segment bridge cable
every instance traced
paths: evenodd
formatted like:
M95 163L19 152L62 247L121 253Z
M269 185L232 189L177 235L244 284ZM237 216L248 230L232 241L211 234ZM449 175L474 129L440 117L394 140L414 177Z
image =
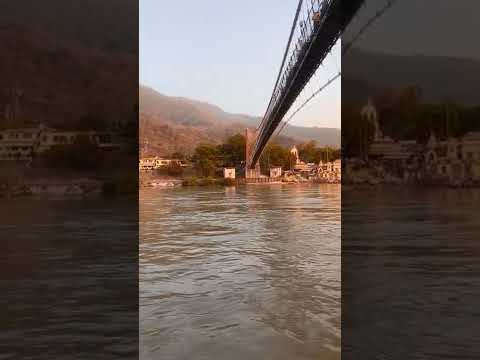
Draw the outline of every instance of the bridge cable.
M381 9L377 11L375 15L370 18L361 28L355 35L350 42L347 43L342 50L342 56L344 56L352 46L360 37L370 27L382 16L395 4L397 0L389 0ZM336 79L341 76L341 71L339 71L334 77L330 79L322 86L311 96L298 107L283 123L276 135L277 136L281 135L280 134L293 117L307 105L316 95L322 91ZM335 64L338 70L338 65L335 58ZM323 62L321 64L323 67Z
M303 101L301 106L300 106L292 112L289 111L290 114L288 115L287 120L282 122L282 126L278 130L275 136L279 136L280 134L293 117L309 102L320 92L329 85L335 80L339 77L341 72L337 65L336 60L334 64L337 70L337 74L331 79L324 83L321 82L319 71L316 71L312 77L314 82L318 82L319 87L314 91L312 91L312 95L305 101ZM323 69L328 72L329 68L325 64L327 63L326 58L320 65L320 69L324 68ZM301 97L303 92L299 95L298 99L302 100ZM332 53L328 54L332 57ZM312 85L310 81L308 85Z
M303 0L299 0L299 3L296 12L293 24L292 25L288 41L284 54L279 72L277 76L276 82L264 117L262 121L259 125L256 130L260 128L264 121L269 110L275 94L275 90L277 89L278 83L282 74L282 73L288 53L288 51L290 47L291 41L293 37L298 19L302 6Z
M370 18L360 29L353 37L351 41L346 44L345 45L342 50L342 56L344 56L352 46L369 27L373 25L378 19L386 13L388 9L389 9L394 5L397 0L389 0L381 9L377 11L375 15Z
M328 80L323 86L318 89L306 100L290 115L286 121L284 121L281 127L275 136L279 136L282 131L291 119L301 110L317 95L326 88L339 77L341 76L341 72L338 72L335 76Z
M304 58L303 58L300 65L297 69L294 75L294 79L298 74L298 72L299 72L302 65L305 60ZM328 3L328 7L326 10L326 12L329 12L331 10L330 5L331 7L331 3ZM325 12L322 20L322 25L325 20L326 14L325 16ZM315 33L316 35L320 31L320 27L319 26ZM307 52L311 50L310 49L312 45L312 43L310 43ZM287 91L290 89L291 85L292 84L290 84L287 90ZM265 119L265 117L262 121L262 124ZM295 56L294 54L291 56ZM311 97L313 98L315 95ZM308 102L309 100L305 101ZM258 142L258 139L257 140Z

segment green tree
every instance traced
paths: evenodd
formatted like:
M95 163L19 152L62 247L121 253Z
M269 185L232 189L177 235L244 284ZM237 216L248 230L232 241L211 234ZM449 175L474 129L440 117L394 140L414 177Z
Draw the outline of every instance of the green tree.
M292 169L295 164L295 158L290 152L288 148L284 147L277 143L269 143L265 148L260 158L260 163L261 169L264 173L269 171L269 168L278 166L283 168L284 170L288 170Z
M216 145L206 143L202 143L196 147L193 157L192 157L196 171L202 176L208 177L209 176L214 176L216 171L218 161L219 151Z
M222 160L223 166L228 167L239 167L245 160L245 151L246 143L245 136L240 134L236 134L228 138L225 143L219 146L219 155Z
M299 156L301 160L307 163L318 163L320 159L321 155L321 151L318 147L317 149L316 141L313 140L308 142L297 145L298 153L299 151Z

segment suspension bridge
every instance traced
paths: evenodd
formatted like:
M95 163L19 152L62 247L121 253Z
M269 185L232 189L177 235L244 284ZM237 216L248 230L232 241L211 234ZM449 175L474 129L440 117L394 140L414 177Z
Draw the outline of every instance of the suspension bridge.
M262 153L269 140L279 127L280 132L293 116L314 97L339 77L341 73L340 69L330 78L286 118L286 114L292 110L292 106L332 49L354 16L367 0L299 0L289 37L275 84L265 113L259 125L255 131L247 130L246 141L246 154L245 173L246 177L259 177L259 160ZM353 43L346 43L342 55ZM366 29L362 28L357 37ZM387 5L391 6L392 0Z

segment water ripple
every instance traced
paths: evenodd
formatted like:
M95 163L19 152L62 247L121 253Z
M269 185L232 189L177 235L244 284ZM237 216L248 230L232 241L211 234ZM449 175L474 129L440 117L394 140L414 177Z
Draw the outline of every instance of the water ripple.
M141 193L140 226L140 336L142 359L244 359L246 355L254 359L297 359L340 358L340 187L335 185L320 186L265 186L228 189L146 191Z

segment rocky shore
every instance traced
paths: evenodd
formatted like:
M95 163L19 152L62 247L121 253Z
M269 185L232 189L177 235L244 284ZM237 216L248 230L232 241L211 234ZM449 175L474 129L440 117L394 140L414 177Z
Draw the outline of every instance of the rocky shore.
M42 180L37 180L33 182L9 183L0 184L0 198L11 198L29 196L83 196L98 195L102 194L104 184L100 181L88 179L83 179L63 181L56 180L56 181L46 179Z
M472 178L466 177L455 176L456 174L448 176L443 176L422 171L410 171L407 169L389 169L383 166L376 164L356 164L359 166L349 166L343 174L342 184L350 186L359 185L368 185L373 186L377 185L428 186L435 186L455 188L473 188L480 187L480 181Z
M30 181L26 181L6 182L0 183L0 198L35 197L78 197L101 196L129 195L138 193L138 184L134 181L130 179L120 178L100 179L80 178L78 179L46 178L44 179L37 179Z
M140 185L141 188L170 188L175 187L182 186L183 180L181 179L156 179L143 182Z

